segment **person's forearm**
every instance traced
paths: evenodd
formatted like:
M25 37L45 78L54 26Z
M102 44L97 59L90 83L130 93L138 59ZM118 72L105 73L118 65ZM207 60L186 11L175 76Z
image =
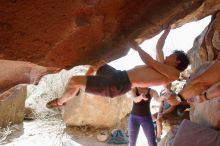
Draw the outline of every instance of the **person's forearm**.
M179 75L179 72L175 69L174 68L159 62L155 60L147 53L139 47L136 45L135 47L133 44L133 49L134 47L137 52L138 52L140 57L145 64L154 69L168 78L169 81L173 81L177 79L178 79Z
M217 83L217 84L210 88L206 91L206 96L209 100L210 99L220 96L220 83Z
M171 112L175 109L175 106L173 106L169 107L164 113L163 111L163 115L167 114Z
M164 46L165 42L166 39L169 33L170 29L165 30L164 32L159 39L156 46L156 58L159 62L163 62L164 60L164 54L162 50Z
M191 83L184 87L182 91L181 90L179 94L183 97L183 98L187 100L192 97L200 94L205 90L208 88L206 87L205 83L199 82L191 82Z
M148 65L150 67L154 69L163 75L167 77L169 81L173 81L179 78L179 71L178 71L172 67L169 66L159 62L155 60L147 53L144 50L140 49L138 50L137 50L139 54L139 55L144 63Z
M150 55L140 48L140 49L137 50L138 53L142 61L146 64L150 66L152 61L153 61L153 59Z
M160 37L157 43L156 48L157 51L161 51L162 50L165 43L166 37Z
M159 51L159 49L162 50L165 43L165 41L170 31L170 28L169 28L165 30L164 31L164 32L159 39L156 47Z
M133 50L136 50L138 53L142 61L149 66L153 68L155 67L154 64L155 60L147 53L138 45L135 43L131 44L134 46L131 46L135 49Z
M154 96L154 99L158 102L162 102L164 98L159 96Z
M163 102L161 102L159 108L159 113L162 113L163 109Z
M140 57L144 63L149 65L150 61L154 60L150 55L143 50L142 49L135 41L131 41L130 43L132 48L136 51L137 51Z
M199 75L194 78L192 78L190 82L186 84L186 85L180 93L186 100L192 97L200 94L206 90L211 86L219 82L220 82L220 77L217 71L220 67L220 61L215 61L203 72Z

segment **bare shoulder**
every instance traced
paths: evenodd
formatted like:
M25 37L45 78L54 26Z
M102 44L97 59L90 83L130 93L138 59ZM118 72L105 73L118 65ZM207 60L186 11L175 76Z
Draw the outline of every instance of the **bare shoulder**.
M168 73L173 76L168 77L171 78L173 80L174 80L178 79L180 75L180 71L176 68L174 66L168 65L163 63L164 68L164 72L167 72L165 71L170 72Z

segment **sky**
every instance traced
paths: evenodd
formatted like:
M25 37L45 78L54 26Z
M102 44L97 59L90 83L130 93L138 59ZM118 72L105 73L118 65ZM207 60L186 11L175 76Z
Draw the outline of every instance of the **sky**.
M192 48L194 40L197 36L201 34L201 33L209 23L211 21L211 17L209 16L199 21L188 23L176 29L172 29L167 37L164 47L164 52L165 56L166 56L170 54L175 50L183 50L186 52L191 48ZM122 70L127 70L139 65L143 64L143 63L138 54L138 53L131 49L130 50L127 55L123 57L109 63L109 64L117 69ZM155 58L155 49L157 41L161 35L163 31L161 33L150 39L145 41L141 44L140 43L141 48Z

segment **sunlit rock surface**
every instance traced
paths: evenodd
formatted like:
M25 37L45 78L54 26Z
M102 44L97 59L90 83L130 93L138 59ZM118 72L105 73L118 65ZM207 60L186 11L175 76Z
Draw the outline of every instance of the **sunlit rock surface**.
M25 111L25 103L27 90L26 89L26 85L17 85L9 90L8 93L9 96L6 97L5 96L3 101L0 101L0 126L1 128L4 127L8 126L12 124L15 124L23 122ZM1 96L0 98L1 100Z
M219 43L220 37L220 13L218 12L212 19L212 20L208 27L203 31L201 35L197 37L198 38L194 41L194 45L193 47L188 53L190 57L192 64L192 70L194 70L207 61L210 61L216 58L217 55L220 50L220 41Z
M58 72L59 69L54 67L45 67L41 66L28 62L19 61L5 60L0 60L0 94L9 89L19 84L37 84L43 75L50 73Z
M65 123L70 126L78 126L87 125L97 127L111 127L118 123L122 119L130 112L132 104L132 100L124 96L116 97L112 99L104 97L96 96L88 94L83 91L81 91L80 95L74 99L68 102L63 108L63 118ZM74 75L84 75L89 66L77 66L69 71L63 70L58 74L54 75L48 75L42 78L38 86L30 86L28 94L29 98L27 100L27 105L33 108L37 112L43 112L40 116L46 116L55 113L55 111L46 108L45 106L47 102L55 98L60 97L63 93L66 85L70 77Z
M218 0L203 0L202 4L194 11L186 16L182 19L178 20L175 24L177 26L181 26L187 22L198 20L206 16L211 15L212 15L220 9L220 4Z
M193 106L192 104L190 111L190 118L192 121L204 126L209 127L215 128L216 129L220 129L220 97L217 97L208 101L203 102L203 103L196 104ZM191 77L189 81L190 83L190 80L204 72L211 64L211 63L206 62L196 69L191 75Z
M208 62L214 60L220 50L219 42L220 38L219 33L220 35L220 14L219 12L212 18L212 22L209 25L203 32L194 42L194 46L193 47L188 53L190 56L192 64L192 70L196 72L198 73L193 73L191 77L195 76L201 72L210 65L209 64ZM219 115L220 115L219 97L212 100L204 102L205 103L198 104L194 107L191 108L190 113L190 119L195 122L204 126L209 127L220 129L220 119Z
M119 123L128 113L130 113L132 105L132 100L127 98L126 96L121 96L110 99L110 98L92 95L91 94L87 94L83 92L83 93L79 95L80 96L75 99L70 101L64 108L64 112L63 116L64 120L67 125L77 126L84 125L91 125L91 126L103 128L104 127L112 127Z
M190 120L191 120L196 123L197 123L206 127L212 127L210 128L220 129L220 96L209 101L204 102L195 106L196 107L191 107L190 112Z

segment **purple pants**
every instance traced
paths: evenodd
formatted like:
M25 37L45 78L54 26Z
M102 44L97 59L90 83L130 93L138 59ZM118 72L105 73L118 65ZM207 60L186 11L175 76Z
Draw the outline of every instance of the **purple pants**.
M131 114L130 115L128 125L129 142L129 146L135 146L136 144L137 137L139 132L140 126L142 126L144 133L148 141L149 146L156 146L156 138L153 123L151 115L143 116L138 116Z

